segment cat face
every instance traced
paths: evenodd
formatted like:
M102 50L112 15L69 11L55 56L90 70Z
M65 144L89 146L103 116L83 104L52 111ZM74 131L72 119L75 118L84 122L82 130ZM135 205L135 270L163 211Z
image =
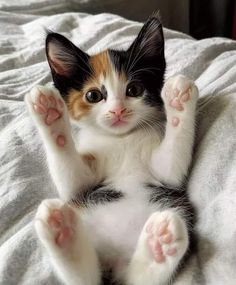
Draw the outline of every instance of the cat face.
M81 122L87 126L99 127L102 130L111 134L123 134L129 132L138 127L147 124L154 120L158 120L157 115L157 111L161 109L163 104L160 96L160 92L163 84L165 68L164 43L162 27L157 17L154 16L149 18L128 50L124 51L108 50L92 56L90 56L81 50L63 36L55 33L49 33L46 40L46 52L48 61L50 66L55 87L59 90L66 102L71 116L76 121Z

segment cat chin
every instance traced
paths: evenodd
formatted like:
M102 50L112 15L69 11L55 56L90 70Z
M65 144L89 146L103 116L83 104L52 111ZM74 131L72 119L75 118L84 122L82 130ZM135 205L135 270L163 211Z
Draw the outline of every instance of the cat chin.
M132 125L134 124L127 123L125 124L117 124L109 126L103 126L105 125L100 126L104 132L105 131L107 134L114 135L124 135L131 132L131 131L136 127Z

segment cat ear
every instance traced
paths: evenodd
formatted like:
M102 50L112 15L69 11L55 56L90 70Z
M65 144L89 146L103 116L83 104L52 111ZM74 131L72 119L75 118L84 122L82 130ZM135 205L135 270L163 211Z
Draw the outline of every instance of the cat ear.
M129 48L127 52L130 53L131 58L137 63L139 60L148 59L152 59L157 57L164 60L164 39L162 25L157 15L158 14L153 14L145 23L142 28L138 35L132 44Z
M59 34L55 33L48 33L46 40L46 53L49 64L53 74L55 74L58 76L68 77L72 75L74 71L81 68L84 72L88 72L89 67L88 62L89 56L81 50L74 45L73 43L63 36Z

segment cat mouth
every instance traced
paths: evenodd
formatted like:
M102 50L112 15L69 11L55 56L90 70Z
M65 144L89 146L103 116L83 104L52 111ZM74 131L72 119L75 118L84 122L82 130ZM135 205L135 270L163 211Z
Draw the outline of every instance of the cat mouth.
M124 120L120 118L119 118L113 122L112 125L114 127L118 127L123 126L127 124L127 121Z

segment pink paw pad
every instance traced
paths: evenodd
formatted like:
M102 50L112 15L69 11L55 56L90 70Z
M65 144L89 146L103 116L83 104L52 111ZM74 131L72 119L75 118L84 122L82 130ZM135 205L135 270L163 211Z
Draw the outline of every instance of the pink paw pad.
M51 108L49 109L48 109L46 118L45 119L45 123L48 125L52 125L57 119L61 117L61 114L57 109Z
M166 261L166 257L169 256L173 256L177 253L177 249L176 248L172 246L173 239L173 235L169 229L169 222L165 220L158 225L158 227L155 227L153 223L149 223L146 227L146 232L148 235L147 241L150 252L154 259L157 263L162 263Z
M59 147L64 147L66 144L66 138L63 134L59 134L56 132L51 132L51 134L54 139L56 143Z
M185 102L189 101L190 97L189 90L187 90L186 93L183 94L181 98L182 103L183 102Z
M179 111L183 111L184 110L183 106L180 101L179 98L176 97L170 101L170 106L178 110Z
M51 212L49 217L48 218L47 222L54 232L54 236L55 242L58 246L63 248L66 247L73 237L75 232L72 226L74 222L74 214L72 210L71 209L67 209L66 213L63 213L61 210L57 209Z
M174 117L172 120L172 124L175 128L176 127L179 125L180 121L181 120L177 117Z
M65 136L61 135L58 135L56 139L56 142L58 146L63 147L65 146L66 142Z
M188 89L183 90L185 91L181 91L177 88L172 89L168 87L165 93L165 97L167 97L169 102L169 106L170 106L175 109L181 112L182 111L184 110L184 104L190 100L190 95L191 89L189 86Z
M47 96L42 93L40 93L40 94L36 102L36 103L33 104L33 108L35 112L39 114L44 115L44 120L46 125L50 126L51 125L60 118L62 117L62 112L64 105L63 101L60 99L58 99L51 95L49 96Z

